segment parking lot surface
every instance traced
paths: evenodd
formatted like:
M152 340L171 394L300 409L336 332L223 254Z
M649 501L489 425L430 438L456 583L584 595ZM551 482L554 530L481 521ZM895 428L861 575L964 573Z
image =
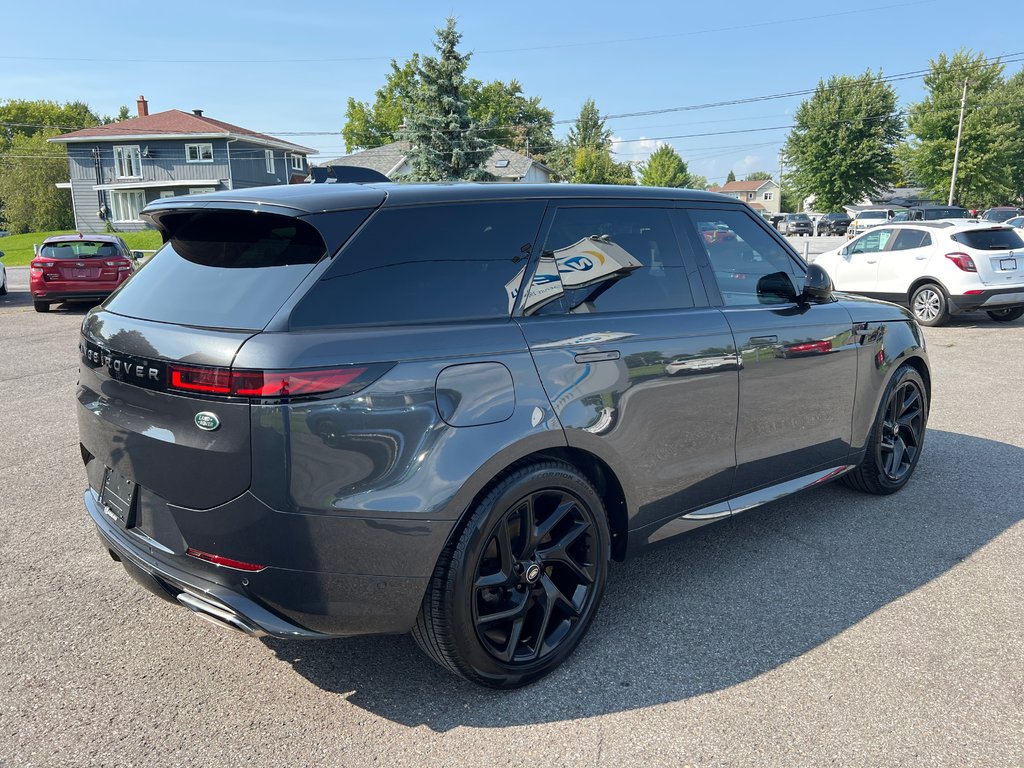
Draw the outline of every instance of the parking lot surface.
M895 497L868 497L833 484L708 527L612 569L606 597L588 637L570 660L541 683L510 693L487 692L448 675L432 664L407 636L305 643L230 635L146 593L101 549L80 499L85 486L73 412L77 333L85 308L72 306L37 315L28 300L26 270L10 269L12 293L0 300L0 764L5 766L474 765L961 765L1016 766L1024 764L1024 431L1020 402L1024 368L1024 321L1004 326L977 314L925 332L934 372L934 398L924 455L912 483ZM812 238L812 247L822 250L843 238Z

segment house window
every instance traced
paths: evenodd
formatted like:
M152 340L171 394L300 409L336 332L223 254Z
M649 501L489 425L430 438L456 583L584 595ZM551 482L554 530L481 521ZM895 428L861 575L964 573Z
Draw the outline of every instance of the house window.
M185 144L186 156L187 163L209 163L213 162L213 145L210 143L199 143L195 144Z
M265 157L266 169L267 173L272 174L276 173L274 154L272 150L265 150Z
M748 192L747 195L747 200L753 200L754 198L754 193L752 192Z
M117 178L139 178L142 176L141 169L141 151L138 145L132 146L114 146L114 155Z
M170 198L176 196L176 192L172 190L161 190L159 194L160 199Z
M304 169L303 160L303 155L293 154L291 156L291 169L301 171Z
M763 200L765 201L769 201L773 200L774 195L771 191L763 193Z
M213 187L202 187L200 188L189 188L188 193L190 195L212 193L217 190Z
M145 193L140 190L130 190L126 191L111 191L111 199L114 222L136 222L141 220L140 213L146 204Z

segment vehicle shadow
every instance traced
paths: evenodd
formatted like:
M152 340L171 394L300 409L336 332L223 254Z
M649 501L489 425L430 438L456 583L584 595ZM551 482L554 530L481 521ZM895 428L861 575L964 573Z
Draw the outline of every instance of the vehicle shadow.
M993 504L994 495L1008 501L1024 497L1024 448L966 435L933 430L928 432L926 452L911 483L894 497L871 497L834 485L806 492L703 529L612 569L605 599L589 634L573 656L550 677L517 692L486 691L446 673L421 654L410 637L359 638L318 642L265 639L264 643L311 682L380 717L412 727L423 725L440 732L460 726L499 727L576 719L677 701L734 686L770 671L833 638L885 606L946 573L1022 518L1024 510L1018 503Z

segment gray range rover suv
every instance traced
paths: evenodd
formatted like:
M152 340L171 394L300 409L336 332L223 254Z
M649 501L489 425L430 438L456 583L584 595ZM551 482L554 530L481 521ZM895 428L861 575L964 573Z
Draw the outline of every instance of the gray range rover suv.
M144 212L166 239L156 256L83 321L77 411L88 486L84 500L105 549L149 590L214 622L258 637L315 638L410 631L427 654L455 673L492 688L521 686L551 671L573 651L595 616L609 565L660 541L836 477L869 493L891 493L905 485L922 453L931 380L921 332L906 309L833 291L820 267L806 267L790 246L747 207L727 197L687 190L559 185L388 185L320 184L243 190L153 202Z

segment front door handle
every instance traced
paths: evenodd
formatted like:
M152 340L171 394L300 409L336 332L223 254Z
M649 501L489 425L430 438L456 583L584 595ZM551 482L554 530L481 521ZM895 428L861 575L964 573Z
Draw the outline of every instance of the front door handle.
M586 363L618 360L620 357L620 352L617 350L610 351L581 353L575 354L575 362L580 363Z
M767 335L765 336L756 336L750 338L750 343L755 346L764 346L778 344L778 337L775 335Z
M872 260L870 259L866 260L867 261L865 262L869 264L873 264L877 263L877 259Z

